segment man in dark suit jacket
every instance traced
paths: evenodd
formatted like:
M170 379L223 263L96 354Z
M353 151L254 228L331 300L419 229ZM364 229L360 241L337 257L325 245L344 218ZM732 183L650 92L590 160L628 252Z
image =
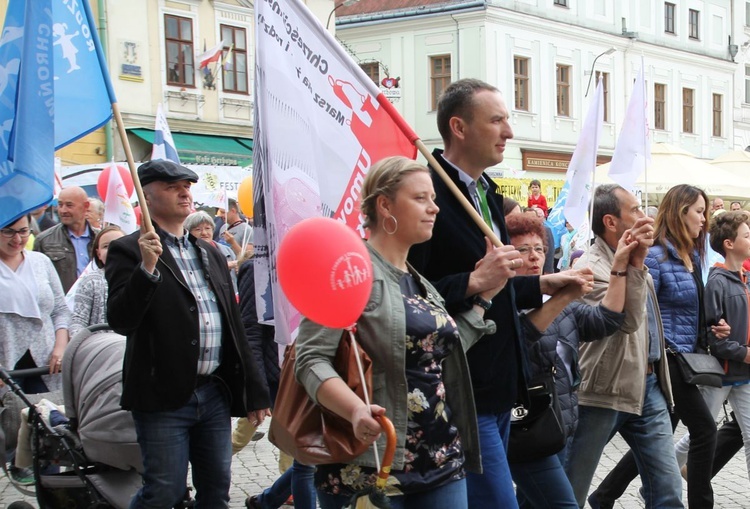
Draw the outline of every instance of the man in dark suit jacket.
M123 373L122 407L132 411L144 463L143 486L131 503L131 508L152 507L172 508L185 494L188 462L192 464L197 507L228 508L231 468L231 415L245 417L259 425L268 413L270 402L267 385L261 376L247 342L225 258L214 246L185 232L182 225L192 206L190 187L199 178L191 170L170 161L151 161L139 167L139 176L155 228L153 232L136 232L110 244L105 272L109 285L108 322L116 332L127 336Z
M542 293L553 293L556 287L578 279L567 276L515 277L514 269L522 264L521 255L509 243L503 215L503 198L494 182L484 174L484 170L502 161L506 143L513 135L508 119L508 112L500 92L494 87L479 80L465 79L453 83L445 90L438 104L437 122L446 151L435 150L434 154L438 162L463 194L491 226L505 246L488 248L483 234L439 175L432 173L439 213L435 223L431 240L411 248L409 260L417 270L432 281L445 299L448 310L454 312L478 304L488 310L485 316L497 323L497 333L483 338L467 352L479 424L483 474L467 473L468 507L513 507L517 505L506 455L510 425L510 412L521 394L525 398L525 353L516 310L542 306ZM505 285L503 289L490 303L478 296L481 291Z

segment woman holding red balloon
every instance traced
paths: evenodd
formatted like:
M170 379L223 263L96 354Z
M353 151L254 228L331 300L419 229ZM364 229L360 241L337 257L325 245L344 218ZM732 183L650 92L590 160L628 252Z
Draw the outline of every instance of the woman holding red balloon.
M316 402L350 421L355 436L364 442L373 443L379 439L382 429L372 415L387 415L396 427L398 442L388 493L393 507L426 508L442 507L467 508L465 469L478 469L480 465L477 424L465 351L485 333L494 331L494 323L484 321L484 308L479 305L453 318L446 311L439 293L406 262L410 246L429 240L438 208L434 201L433 185L427 168L405 157L391 157L374 164L363 183L361 209L370 237L366 247L372 262L372 290L357 323L360 344L373 361L373 403L369 407L344 384L331 365L343 331L328 325L322 326L306 318L302 322L297 340L296 376ZM373 483L376 472L373 451L369 450L351 464L319 465L316 474L319 502L323 509L340 508L348 504L350 496ZM498 288L480 295L487 302L497 294Z

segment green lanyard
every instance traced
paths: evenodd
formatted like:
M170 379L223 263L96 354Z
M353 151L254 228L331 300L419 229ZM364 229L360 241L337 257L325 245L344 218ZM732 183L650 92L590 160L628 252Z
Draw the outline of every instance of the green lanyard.
M492 229L492 222L487 200L486 196L486 192L481 182L477 182L477 193L481 211L484 220L487 225Z

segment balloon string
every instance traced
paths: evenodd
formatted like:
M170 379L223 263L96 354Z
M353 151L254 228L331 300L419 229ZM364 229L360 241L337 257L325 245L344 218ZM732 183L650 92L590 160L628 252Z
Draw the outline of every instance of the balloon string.
M355 352L355 357L360 378L363 387L364 397L364 401L370 410L370 402L366 383L358 346L354 333L352 329L347 329L350 336L351 342ZM377 472L380 472L381 467L377 445L377 441L372 443Z

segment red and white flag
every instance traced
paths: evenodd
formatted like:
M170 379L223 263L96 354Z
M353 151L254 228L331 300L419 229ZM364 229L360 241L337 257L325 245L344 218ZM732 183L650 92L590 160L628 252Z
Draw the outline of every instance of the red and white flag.
M254 230L256 291L259 319L264 323L275 323L277 343L292 342L301 317L284 297L272 267L279 244L291 227L306 218L314 216L332 217L346 224L364 236L359 201L363 180L372 164L387 156L402 155L412 158L416 157L415 134L377 87L300 0L281 2L256 2L256 57L254 153Z
M215 46L206 51L202 54L198 55L196 59L199 65L199 68L204 68L210 63L219 61L221 58L222 52L224 45L224 41L222 40Z
M105 210L103 218L104 222L117 225L127 234L134 232L137 228L137 223L135 214L126 188L116 166L113 163L110 168L107 192L105 203Z

